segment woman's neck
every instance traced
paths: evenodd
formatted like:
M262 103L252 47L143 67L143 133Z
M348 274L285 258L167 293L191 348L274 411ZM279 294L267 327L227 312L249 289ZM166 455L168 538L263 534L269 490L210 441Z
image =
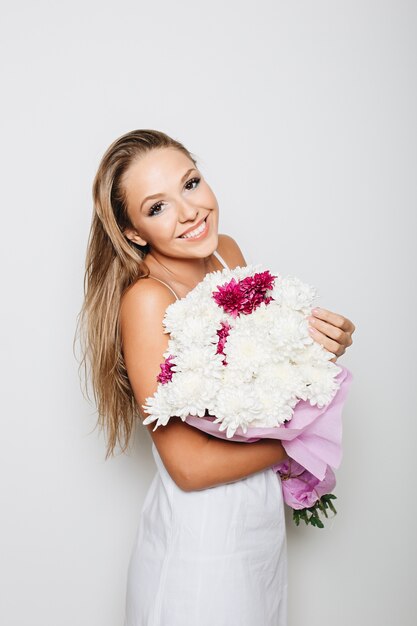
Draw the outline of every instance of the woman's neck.
M144 261L148 267L151 275L162 280L180 285L189 290L203 280L206 274L217 269L215 265L216 259L212 252L208 257L198 258L177 258L161 255L157 252L150 250L144 258Z

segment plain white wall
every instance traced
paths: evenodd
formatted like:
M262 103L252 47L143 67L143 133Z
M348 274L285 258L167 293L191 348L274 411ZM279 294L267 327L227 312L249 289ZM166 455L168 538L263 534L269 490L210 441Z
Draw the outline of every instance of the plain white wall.
M337 474L337 515L324 530L294 527L288 515L288 539L290 586L289 626L349 625L412 626L416 605L413 575L416 565L415 518L416 381L415 350L415 263L417 132L416 45L417 7L414 1L357 1L159 2L117 1L27 2L3 4L1 25L2 67L1 133L2 173L2 397L0 622L8 626L110 626L122 625L127 564L145 493L155 472L148 431L138 430L129 454L104 461L104 437L95 430L94 408L82 397L72 345L77 315L81 305L84 258L92 208L91 185L101 154L116 137L135 128L159 128L183 142L194 154L218 198L221 210L220 231L234 236L249 261L262 262L283 273L293 273L317 287L321 306L345 315L355 323L354 344L339 361L353 372L354 380L344 413L344 460Z

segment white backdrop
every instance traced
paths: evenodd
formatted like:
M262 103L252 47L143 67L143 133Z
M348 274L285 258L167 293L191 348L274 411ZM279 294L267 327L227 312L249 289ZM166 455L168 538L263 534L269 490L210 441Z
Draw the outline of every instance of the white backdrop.
M416 2L402 0L210 2L57 1L3 3L1 27L2 259L2 423L0 545L0 622L6 626L111 626L122 625L127 565L144 497L155 471L148 432L139 428L129 453L104 462L105 443L95 426L94 408L82 397L72 343L81 302L84 259L92 208L91 185L101 154L116 137L135 128L158 128L183 142L195 155L220 204L220 231L236 238L249 262L262 262L314 284L321 295L316 304L348 316L355 324L354 344L339 361L353 372L354 379L344 413L344 460L337 474L337 515L324 530L295 527L287 516L290 584L289 626L352 625L411 626L417 606L412 576L416 566L415 515L416 381L415 334L416 277L411 264L416 232L417 98Z

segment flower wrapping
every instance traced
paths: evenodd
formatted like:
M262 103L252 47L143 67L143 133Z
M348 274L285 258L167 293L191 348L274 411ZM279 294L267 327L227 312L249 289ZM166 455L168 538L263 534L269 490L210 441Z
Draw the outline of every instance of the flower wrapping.
M184 297L167 307L163 321L164 331L170 335L155 394L147 398L143 408L149 413L142 424L156 422L155 427L167 424L171 416L178 416L184 421L214 436L251 443L265 437L281 439L292 464L292 469L281 463L273 468L281 477L285 502L295 509L318 498L324 484L327 489L334 479L331 469L339 466L341 459L341 411L352 376L348 370L330 361L333 355L309 336L307 319L317 294L316 289L293 276L281 277L258 264L208 273L201 282ZM306 487L303 492L299 489L301 481ZM306 473L301 477L300 466Z
M341 372L336 376L340 387L330 402L323 407L312 406L306 401L300 400L294 409L292 418L278 427L250 427L245 432L239 427L235 432L231 440L250 443L263 438L280 439L284 448L289 456L301 465L319 480L324 480L328 466L337 469L340 465L342 458L342 410L353 376L347 368L341 367ZM220 429L213 416L207 415L203 419L189 414L184 421L208 434L224 439L228 438L224 430ZM273 466L276 472L280 469L281 463Z

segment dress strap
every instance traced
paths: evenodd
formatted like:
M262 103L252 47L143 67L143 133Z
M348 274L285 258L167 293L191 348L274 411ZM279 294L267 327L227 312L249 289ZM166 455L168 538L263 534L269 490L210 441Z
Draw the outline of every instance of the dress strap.
M156 278L157 277L151 276L149 274L148 278L152 278L159 281L160 282L169 288L174 295L177 300L179 300L179 298L175 292L170 285L169 285L165 282L160 279Z
M225 268L230 269L229 267L222 257L218 252L216 249L213 253L223 266Z
M160 282L169 288L171 292L172 292L177 300L179 300L180 299L170 285L158 278L149 275L148 278L152 278L159 281ZM229 267L220 254L219 254L216 249L213 253L219 261L223 266L225 268L230 269Z

